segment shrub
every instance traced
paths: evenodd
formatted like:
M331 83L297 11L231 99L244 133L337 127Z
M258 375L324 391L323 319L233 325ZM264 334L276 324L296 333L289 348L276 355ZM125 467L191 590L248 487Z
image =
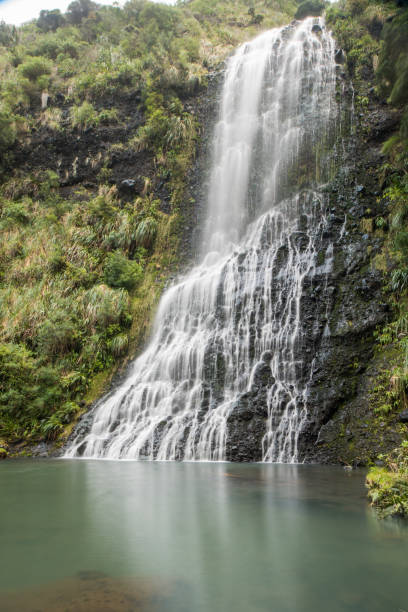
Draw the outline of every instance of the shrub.
M105 265L104 274L106 283L113 288L124 288L130 290L134 289L141 281L143 274L143 270L141 266L138 262L128 260L123 254L118 251L108 255Z
M106 109L102 110L99 114L98 121L99 121L104 124L107 124L116 123L119 121L118 116L118 111L114 108L110 109Z
M2 223L6 222L7 225L17 223L24 225L28 223L30 219L29 202L15 202L11 201L5 203L2 210L1 217Z
M98 196L89 202L90 222L93 223L105 223L117 215L118 211L115 199L116 193L115 188L110 189L105 186L101 186L99 190Z
M391 104L402 104L408 102L408 11L403 11L400 15L396 16L391 22L385 24L384 29L384 43L381 52L379 66L377 73L382 91L389 96Z
M75 403L70 401L64 403L61 408L51 415L51 417L44 422L41 427L41 430L46 439L50 441L55 440L58 435L63 429L65 425L70 423L74 418L76 414L80 411L79 406Z
M37 85L33 82L17 73L4 78L2 86L2 96L4 103L8 105L10 108L14 108L19 105L28 106L30 101L36 98L39 100L39 91Z
M128 336L125 334L118 334L111 340L110 344L110 348L113 355L118 356L124 354L128 350L129 340Z
M39 352L45 356L50 358L67 353L67 352L80 346L80 335L78 327L70 317L69 313L57 310L51 313L50 318L46 319L39 327L37 335L37 345Z
M387 471L385 468L375 467L368 472L366 483L369 490L368 494L371 500L373 506L377 508L381 517L396 516L408 516L408 476L406 470L398 471Z
M19 436L26 427L30 428L35 421L50 414L54 407L61 401L62 393L59 387L59 375L55 369L48 367L40 367L30 351L23 344L0 343L0 432L11 434L6 430L9 426L15 436ZM9 418L13 419L10 425Z
M373 5L367 7L361 19L363 24L366 26L371 35L377 39L379 39L381 35L387 17L387 13L385 7L377 5Z
M98 125L99 121L98 113L94 108L92 104L85 100L81 106L76 106L72 107L71 112L71 121L73 127L78 127L81 129L86 129L90 127L94 127Z
M256 14L255 9L254 7L250 7L248 10L248 13L251 17L251 23L254 24L258 24L258 25L263 22L264 16L261 14Z
M361 15L365 11L368 6L369 2L369 0L347 0L347 6L350 12L353 17Z
M158 225L156 219L152 217L147 217L141 221L137 227L135 237L137 246L146 248L150 248L153 246L157 233Z
M38 28L45 32L54 31L65 23L65 19L58 8L53 10L41 10L39 18L37 20L37 24Z
M408 288L408 270L399 268L392 272L391 279L391 287L394 292L398 293L402 292Z
M16 27L14 26L7 25L4 21L0 21L0 45L7 47L12 45L16 43L18 39Z
M73 76L76 72L77 68L77 64L74 59L67 57L68 58L61 59L58 66L58 74L63 77L67 78Z
M325 3L320 0L306 0L300 4L295 15L295 19L302 19L308 16L319 16L323 11L325 7Z
M67 266L67 262L60 248L57 248L51 256L49 260L48 265L51 274L57 274L65 270Z
M67 18L70 23L77 25L81 23L84 18L88 17L91 11L97 10L98 5L90 0L73 0L68 7L66 15Z
M27 79L31 81L37 81L41 77L46 75L50 75L52 70L52 64L47 58L41 57L28 57L26 61L18 66L18 71L20 75Z
M83 297L82 301L84 309L84 317L86 324L92 326L96 325L104 327L111 324L115 324L123 321L128 322L129 314L129 298L127 292L123 289L116 290L102 284L94 287L87 291Z
M15 119L12 113L8 109L4 107L0 107L0 152L3 152L9 148L13 145L16 139L17 130L16 129Z

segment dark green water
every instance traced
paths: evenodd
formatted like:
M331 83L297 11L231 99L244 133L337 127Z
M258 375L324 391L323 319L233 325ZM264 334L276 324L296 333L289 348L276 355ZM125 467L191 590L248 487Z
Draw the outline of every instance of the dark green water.
M401 612L408 612L408 529L395 522L379 523L366 504L363 472L347 474L343 469L306 466L109 462L60 460L3 462L0 466L0 611L69 611L130 610L182 612Z

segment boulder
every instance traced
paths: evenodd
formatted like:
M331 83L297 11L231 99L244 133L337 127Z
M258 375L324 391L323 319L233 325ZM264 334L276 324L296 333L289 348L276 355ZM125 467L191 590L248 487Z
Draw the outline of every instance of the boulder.
M128 195L132 195L136 193L136 181L133 179L126 179L122 181L121 181L118 187L119 192Z
M403 411L399 414L399 421L403 423L408 423L408 409L407 409Z
M343 64L346 62L346 56L343 50L341 49L339 49L335 51L335 60L336 64L342 65Z

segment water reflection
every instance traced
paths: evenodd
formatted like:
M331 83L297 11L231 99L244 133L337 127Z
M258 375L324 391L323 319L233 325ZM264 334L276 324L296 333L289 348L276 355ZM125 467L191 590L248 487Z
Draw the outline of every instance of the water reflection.
M311 466L153 463L70 461L27 462L1 465L0 486L4 495L0 510L2 560L7 559L0 574L0 601L6 602L5 590L19 589L19 607L13 609L9 592L5 610L32 610L21 602L43 602L41 610L58 611L57 602L64 603L66 610L82 610L74 607L79 591L97 610L151 610L175 612L253 612L344 612L389 612L407 609L406 564L408 549L408 531L403 525L379 523L367 509L362 473L346 474L342 469Z

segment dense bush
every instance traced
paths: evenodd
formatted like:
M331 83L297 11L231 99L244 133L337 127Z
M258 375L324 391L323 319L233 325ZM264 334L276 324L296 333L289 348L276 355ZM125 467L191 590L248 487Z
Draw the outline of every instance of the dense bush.
M118 251L108 255L105 267L104 274L106 283L111 287L116 288L125 288L132 291L140 282L143 275L143 271L142 267L138 262L129 260Z
M73 24L77 25L81 23L84 18L88 17L90 12L98 8L98 5L90 0L73 0L68 7L66 15L67 20Z
M51 74L52 69L52 65L50 61L45 58L41 57L28 57L23 63L18 66L18 71L23 77L28 79L32 81L36 81L39 77Z
M0 153L5 151L13 145L16 139L16 128L15 119L12 113L5 107L0 107Z
M408 11L403 11L401 14L396 16L392 21L385 24L383 37L384 43L381 52L378 73L382 90L389 96L390 103L396 105L408 103Z
M306 0L300 4L296 12L295 17L297 19L302 19L308 16L317 16L321 15L325 7L326 3L320 0Z
M154 243L157 234L158 224L156 219L151 216L147 216L141 221L137 227L135 237L137 245L148 249L152 247Z
M98 113L90 102L84 101L81 106L73 106L71 109L71 119L73 127L79 127L80 129L84 129L98 125L99 121Z
M0 21L0 45L7 47L17 44L18 35L17 37L17 29L13 26L8 25L4 21Z
M401 445L387 455L381 455L381 459L384 463L386 467L376 467L371 469L367 477L367 484L369 491L369 496L373 505L379 510L381 517L395 516L408 517L408 441L404 441Z
M63 392L59 384L58 372L52 368L40 366L31 353L23 344L0 343L0 434L10 436L10 434L18 436L22 433L21 427L32 427L36 422L39 426L42 419L46 419L63 398Z
M58 8L53 10L41 10L40 15L37 21L38 28L44 32L55 31L65 23L65 19Z

